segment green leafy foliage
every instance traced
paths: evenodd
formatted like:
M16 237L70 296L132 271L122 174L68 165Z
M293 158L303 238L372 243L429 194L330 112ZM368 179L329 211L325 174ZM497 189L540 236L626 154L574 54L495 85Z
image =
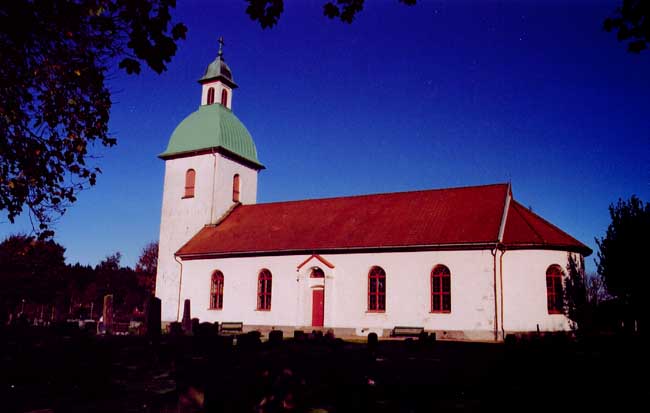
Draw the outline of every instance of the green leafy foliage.
M259 22L262 28L269 28L274 26L278 23L280 15L284 12L284 0L247 0L248 4L246 12L252 20Z
M101 170L91 163L93 146L110 147L116 144L116 139L107 133L111 98L105 83L107 72L116 59L120 61L119 66L128 73L140 73L142 62L158 73L162 72L176 51L176 42L185 37L186 29L182 24L172 25L170 10L175 7L175 0L53 0L43 1L13 0L0 3L0 115L0 208L11 222L26 208L36 230L44 237L51 235L50 224L74 202L79 191L95 184Z
M567 317L573 322L573 327L583 331L589 328L590 321L590 305L588 301L587 288L587 281L584 270L584 260L582 256L577 257L573 254L569 252L566 269L567 273L564 283L564 306Z
M615 31L619 41L628 41L628 51L634 53L639 53L648 47L648 43L650 43L650 0L623 0L622 6L616 9L616 17L610 17L605 20L603 26L606 31L610 32Z
M625 201L620 199L609 207L611 221L604 237L596 240L599 249L596 262L598 274L602 277L608 293L622 304L639 321L643 313L645 296L648 289L648 281L650 277L650 270L644 259L650 250L650 204L645 203L636 196L632 196L629 200Z
M259 22L262 28L270 28L274 26L278 23L280 17L284 11L284 0L246 0L248 4L246 12L252 20ZM346 23L352 23L357 14L363 10L365 0L337 0L326 2L323 6L323 15L331 19L338 19ZM398 0L398 2L408 6L416 5L416 0Z
M141 287L143 287L148 295L153 295L155 291L158 257L158 249L159 245L157 240L146 245L143 249L136 265L135 271L136 271L138 278L138 282Z
M0 245L0 282L2 286L0 290L0 311L4 312L15 307L25 299L38 303L45 303L50 301L52 291L62 288L65 265L64 255L65 249L58 244L50 240L46 241L36 239L26 235L20 234L7 237Z
M7 319L8 315L31 311L27 318L42 318L48 321L54 313L62 313L55 318L87 318L93 315L96 319L101 313L104 294L114 294L114 306L118 318L128 319L136 309L143 311L145 300L152 291L140 281L143 273L121 265L121 254L117 252L108 256L94 267L80 264L66 265L64 258L65 248L51 240L42 240L28 235L11 235L0 243L0 282L4 286L0 290L0 322ZM36 307L47 310L35 314L32 310ZM150 243L143 251L151 251L154 243ZM146 271L153 271L155 281L155 270L149 266Z

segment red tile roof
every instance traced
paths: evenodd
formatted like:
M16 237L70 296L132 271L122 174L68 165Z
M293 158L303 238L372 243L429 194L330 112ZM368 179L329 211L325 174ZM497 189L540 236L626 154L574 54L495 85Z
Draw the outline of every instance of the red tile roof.
M591 249L555 226L526 208L514 200L511 200L509 207L506 225L503 238L503 242L507 247L514 248L548 247L561 248L581 252L585 255L591 255Z
M485 247L498 242L498 237L509 188L508 184L492 185L309 200L237 206L221 223L205 227L178 251L177 255L186 258L198 257L313 252L334 252L344 250L359 250L433 248L441 247L459 249ZM576 248L588 248L527 210L511 203L515 225L510 229L510 210L506 232L515 245L524 246L530 241L538 246L552 247L556 239L561 241L561 245Z

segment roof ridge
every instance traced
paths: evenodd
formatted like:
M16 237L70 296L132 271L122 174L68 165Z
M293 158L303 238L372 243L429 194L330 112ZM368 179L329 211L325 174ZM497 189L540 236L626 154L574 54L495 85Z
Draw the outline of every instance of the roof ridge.
M497 238L498 242L502 243L504 238L505 230L507 224L508 212L510 208L510 204L513 200L512 191L512 186L509 182L506 190L501 220L498 231Z
M388 195L410 194L426 192L451 191L455 190L474 189L492 187L507 186L509 183L497 183L493 184L486 184L482 185L466 186L442 188L428 189L405 191L388 192L352 195L346 196L338 196L319 198L312 198L295 200L281 201L277 201L244 205L247 207L274 205L275 204L283 204L304 202L308 202L330 200L334 200L348 198L358 198Z

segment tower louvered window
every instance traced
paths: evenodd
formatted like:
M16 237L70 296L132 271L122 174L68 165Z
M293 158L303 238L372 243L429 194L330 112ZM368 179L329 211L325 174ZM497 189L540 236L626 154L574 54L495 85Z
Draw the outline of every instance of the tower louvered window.
M240 200L240 178L239 174L235 174L233 177L233 193L232 198L233 202L239 202Z
M221 95L221 103L222 105L227 107L228 95L228 91L225 89L223 89Z
M196 174L194 169L190 169L186 171L185 182L185 186L184 197L182 198L190 198L194 197L195 191L195 176Z

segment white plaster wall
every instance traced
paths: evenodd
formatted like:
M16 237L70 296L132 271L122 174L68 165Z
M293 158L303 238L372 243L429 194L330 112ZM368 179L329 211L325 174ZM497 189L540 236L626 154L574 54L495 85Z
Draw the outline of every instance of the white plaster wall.
M174 253L204 226L220 218L232 205L232 180L235 173L240 173L240 198L243 203L256 203L257 171L226 158L219 154L205 154L201 155L167 160L165 164L165 172L160 232L158 270L156 282L156 296L162 300L162 317L164 321L176 321L178 315L178 303L180 264L174 260ZM188 169L194 169L196 173L194 198L183 198L185 191L185 174Z
M325 294L325 327L339 327L376 329L393 327L397 325L422 326L431 330L452 330L493 331L494 308L492 255L487 251L462 251L327 255L322 256L336 266L332 270L314 259L298 273L296 267L308 257L304 255L213 259L184 261L182 299L189 298L192 303L192 316L205 321L242 321L247 325L311 326L311 289L324 282ZM452 311L447 314L430 314L430 272L436 264L445 264L451 271ZM368 272L373 265L380 265L387 273L386 313L371 313L367 311ZM272 311L256 311L257 275L262 268L268 268L273 273ZM209 310L210 275L217 269L224 273L224 302L222 310ZM309 269L317 264L325 273L325 280L308 279Z
M566 275L566 269L568 258L567 251L526 250L506 251L503 257L504 328L506 332L511 331L536 331L538 324L540 331L558 331L570 329L569 321L564 314L549 314L547 308L546 272L549 266L556 264L560 266Z
M223 214L226 210L232 206L233 186L233 179L235 174L240 174L240 202L243 204L255 204L257 193L257 181L258 171L240 164L219 154L215 154L217 161L217 171L215 176L214 189L214 197L216 206L213 210L212 223L216 222Z
M231 88L219 81L214 82L206 83L202 85L201 105L207 105L207 97L209 88L212 87L215 89L215 104L221 104L221 98L222 90L227 90L228 95L226 107L232 110L232 96L233 92Z

